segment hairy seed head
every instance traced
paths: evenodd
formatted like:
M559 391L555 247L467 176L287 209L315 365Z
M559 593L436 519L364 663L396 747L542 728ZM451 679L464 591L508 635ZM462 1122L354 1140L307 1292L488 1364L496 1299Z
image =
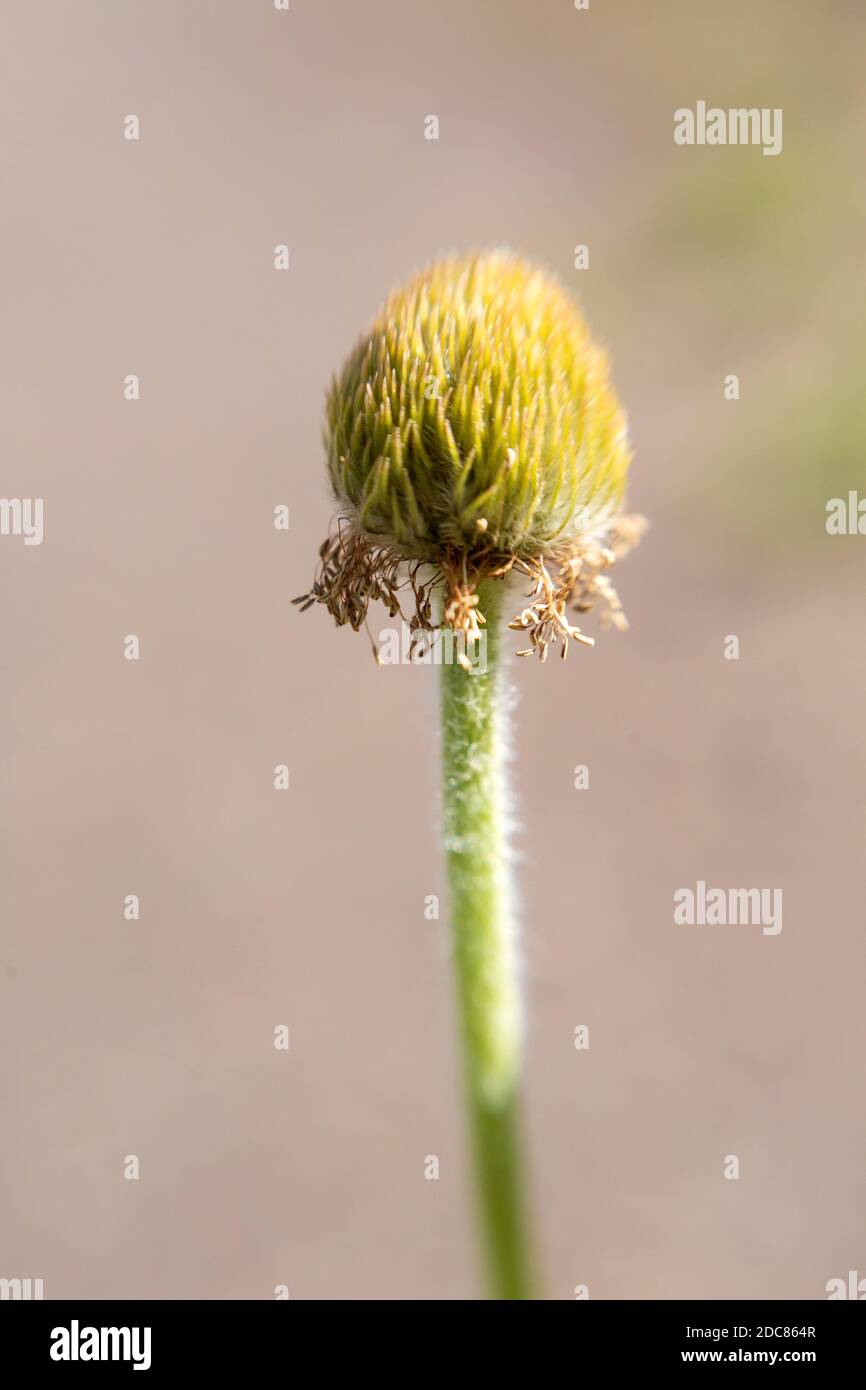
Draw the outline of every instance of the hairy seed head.
M642 534L643 519L618 515L630 459L625 420L610 382L607 362L571 299L550 276L505 251L439 260L392 294L331 385L325 433L330 479L342 515L322 546L313 588L295 601L305 608L323 602L338 625L363 626L371 602L384 602L392 616L401 611L400 590L412 589L414 629L434 627L432 594L440 591L442 622L473 640L486 620L478 605L478 585L487 579L524 575L529 601L509 625L527 636L531 645L519 654L546 656L549 646L560 643L563 658L571 640L593 644L567 616L569 604L584 613L601 601L610 624L626 626L621 607L605 571Z
M338 502L361 532L384 540L406 557L435 561L443 547L473 556L484 552L529 559L583 533L596 533L621 502L630 456L624 417L610 384L606 356L594 343L575 304L556 282L536 268L504 251L438 261L392 294L335 379L328 398L326 438L330 476Z

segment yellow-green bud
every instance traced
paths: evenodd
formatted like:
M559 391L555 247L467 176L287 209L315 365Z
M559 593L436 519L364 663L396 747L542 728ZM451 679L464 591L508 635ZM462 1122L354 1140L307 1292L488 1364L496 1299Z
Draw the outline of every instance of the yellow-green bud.
M570 638L592 644L565 616L568 603L585 612L601 597L617 627L626 623L604 569L640 535L641 523L618 515L630 459L625 419L609 380L607 360L568 294L545 273L505 251L440 260L393 293L332 384L327 403L326 442L330 480L342 515L337 529L322 546L314 588L296 603L324 602L337 623L361 627L371 601L383 600L392 615L401 611L398 591L409 584L414 598L413 627L432 627L431 591L441 587L443 622L474 637L485 616L478 610L477 585L512 572L530 578L529 603L510 625L529 634L531 651L545 657L549 644L560 640L564 657Z
M333 383L327 404L327 441L330 476L338 502L366 535L384 538L407 557L435 561L440 547L532 558L581 533L596 532L621 502L630 457L624 417L609 382L607 362L570 297L546 274L506 252L438 261L391 295Z

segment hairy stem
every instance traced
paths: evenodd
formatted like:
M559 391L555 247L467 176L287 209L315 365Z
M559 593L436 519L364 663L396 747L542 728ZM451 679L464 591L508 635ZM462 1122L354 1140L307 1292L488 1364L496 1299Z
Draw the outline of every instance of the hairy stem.
M479 589L479 607L487 619L482 647L469 650L471 672L454 662L442 665L442 699L445 841L450 892L459 1021L478 1198L492 1293L498 1300L531 1298L519 1149L518 1097L521 1063L522 1026L516 940L507 852L506 719L500 665L503 580L486 582Z

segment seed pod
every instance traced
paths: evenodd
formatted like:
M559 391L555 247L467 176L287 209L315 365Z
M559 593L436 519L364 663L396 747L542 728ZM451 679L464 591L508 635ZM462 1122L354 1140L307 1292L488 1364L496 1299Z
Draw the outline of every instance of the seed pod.
M438 261L391 295L333 383L327 401L326 441L329 475L342 518L323 550L311 598L325 603L338 623L363 624L370 599L382 598L392 611L399 611L398 590L408 582L415 596L414 627L430 626L430 590L442 585L444 622L472 636L482 620L475 597L478 582L515 570L533 580L529 603L511 625L525 629L543 659L549 642L583 636L565 618L565 606L576 590L583 609L605 593L593 581L638 530L618 517L630 458L625 419L609 380L607 361L568 294L545 273L504 251ZM559 574L552 581L547 563Z

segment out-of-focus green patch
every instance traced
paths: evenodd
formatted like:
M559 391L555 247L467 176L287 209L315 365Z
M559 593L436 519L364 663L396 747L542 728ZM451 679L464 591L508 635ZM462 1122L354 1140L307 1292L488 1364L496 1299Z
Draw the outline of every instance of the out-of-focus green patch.
M817 378L801 384L789 394L758 389L752 405L733 401L725 408L748 412L730 439L725 453L719 441L716 458L710 460L718 519L750 543L757 538L765 547L786 549L822 542L826 536L826 503L833 497L847 498L851 488L866 497L866 351L862 344L860 356L845 361L842 375L822 374Z
M825 209L830 203L826 151L815 141L808 148L784 149L778 157L764 157L758 147L686 148L682 173L660 201L657 220L650 230L647 251L663 269L672 292L699 298L725 334L734 331L743 343L764 338L767 320L778 320L785 329L801 310L815 303L818 290L814 268L817 248L826 248L834 239L834 229L825 227Z
M684 150L684 167L676 185L669 188L667 197L660 202L658 219L652 231L655 253L685 269L715 270L728 262L737 262L744 252L756 251L769 237L775 241L781 225L787 240L804 210L808 211L803 170L796 167L798 161L786 154L769 160L756 148L716 147Z
M681 331L693 332L692 321L699 316L701 334L713 323L716 340L696 351L695 375L683 387L705 397L708 371L736 372L740 378L740 400L726 401L718 378L718 413L702 413L688 447L697 452L702 465L683 478L689 511L709 512L734 542L760 543L768 555L824 542L827 501L855 489L866 497L866 336L856 298L862 294L863 194L850 179L851 153L864 137L862 118L841 128L826 110L821 119L786 126L782 154L771 159L756 148L686 148L680 174L662 199L647 245L663 272L665 292L674 299Z

